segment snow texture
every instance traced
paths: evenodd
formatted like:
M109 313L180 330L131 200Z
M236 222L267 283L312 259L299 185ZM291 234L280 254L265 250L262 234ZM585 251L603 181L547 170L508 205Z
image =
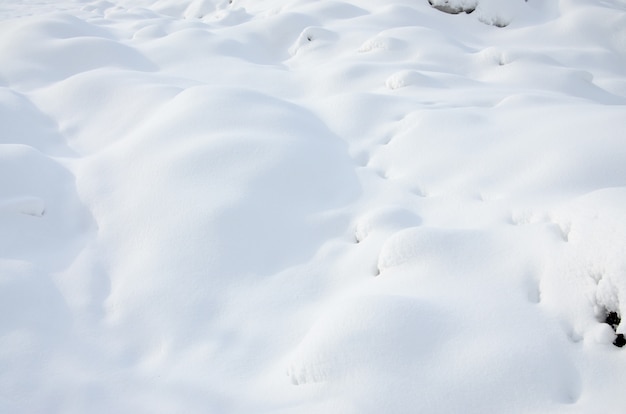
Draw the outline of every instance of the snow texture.
M623 0L329 0L4 0L0 8L0 413L124 414L185 413L621 413L626 408L626 351L618 346L626 330L626 174L626 5Z

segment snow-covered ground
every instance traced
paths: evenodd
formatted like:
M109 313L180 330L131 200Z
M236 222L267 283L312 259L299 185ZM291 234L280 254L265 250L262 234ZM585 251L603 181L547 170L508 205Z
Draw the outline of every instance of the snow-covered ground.
M626 0L4 0L0 2L0 413L15 414L294 413L622 413L626 411L626 349L612 345L626 326L604 324L608 314L626 315Z

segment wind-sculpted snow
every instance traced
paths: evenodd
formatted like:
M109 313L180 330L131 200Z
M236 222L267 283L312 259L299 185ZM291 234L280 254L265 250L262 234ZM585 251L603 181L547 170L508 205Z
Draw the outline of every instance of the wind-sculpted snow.
M266 0L71 0L63 1L4 1L0 10L0 413L416 413L508 413L621 412L626 407L622 316L626 313L626 146L626 9L622 1L455 0L343 1Z

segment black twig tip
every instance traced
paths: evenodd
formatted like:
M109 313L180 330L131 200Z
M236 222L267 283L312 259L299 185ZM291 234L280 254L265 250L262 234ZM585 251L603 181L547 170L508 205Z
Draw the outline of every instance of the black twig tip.
M606 313L606 315L605 322L611 326L614 331L616 330L621 321L621 319L618 313L613 311L611 311Z

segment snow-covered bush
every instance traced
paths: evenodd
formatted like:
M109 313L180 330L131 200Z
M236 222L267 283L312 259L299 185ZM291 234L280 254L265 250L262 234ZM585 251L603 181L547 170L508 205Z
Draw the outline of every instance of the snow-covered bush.
M464 12L469 14L476 11L475 16L483 23L499 27L506 27L521 11L528 0L428 0L429 4L433 7L441 11L452 14L458 14Z
M456 14L464 12L469 14L475 10L479 0L428 0L430 4L435 8L441 11L452 14Z

